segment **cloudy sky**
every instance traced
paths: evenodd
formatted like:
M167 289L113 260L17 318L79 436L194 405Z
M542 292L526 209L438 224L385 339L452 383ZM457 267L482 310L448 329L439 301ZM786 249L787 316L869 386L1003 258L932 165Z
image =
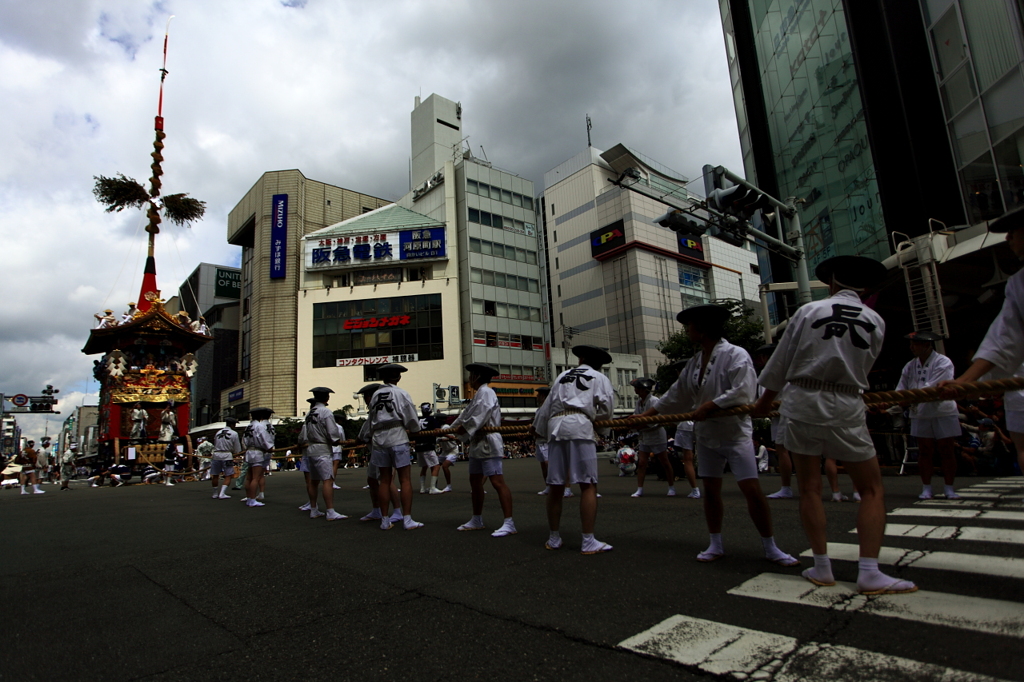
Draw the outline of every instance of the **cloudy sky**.
M166 225L157 239L158 282L164 291L174 291L199 262L237 264L239 251L225 242L227 213L264 171L297 168L310 178L393 200L408 191L409 117L415 96L435 93L463 103L463 123L474 152L541 185L543 173L586 147L585 115L590 114L594 147L606 149L620 141L689 176L700 190L700 167L708 162L742 170L717 0L379 0L160 0L0 0L0 274L0 393L36 395L48 383L61 389L61 415L18 416L26 435L53 433L76 405L97 403L91 358L81 354L95 312L110 307L119 312L138 294L145 252L142 212L105 213L92 196L93 176L122 174L148 181L164 30L171 15L165 98L164 194L185 192L208 203L206 217L188 230Z

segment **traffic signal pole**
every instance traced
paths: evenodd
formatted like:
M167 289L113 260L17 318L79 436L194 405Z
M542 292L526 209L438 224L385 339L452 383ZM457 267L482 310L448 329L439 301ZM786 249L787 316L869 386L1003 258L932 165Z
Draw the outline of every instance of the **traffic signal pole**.
M785 229L782 236L792 242L792 246L760 231L755 238L776 246L776 252L795 263L798 302L799 306L811 302L812 298L803 237L799 216L795 206L795 197L789 197L785 203L769 195L744 179L722 166L717 166L714 171L732 182L757 192L779 211L786 221Z
M762 196L785 220L785 227L781 235L791 244L760 231L745 227L743 233L746 238L762 242L771 250L794 263L796 272L797 298L799 306L811 302L812 298L803 237L799 216L795 206L795 197L790 197L785 203L767 194L741 177L722 166L714 167L715 173ZM733 225L746 225L746 221L725 214L708 205L709 201L684 200L640 182L641 173L630 174L627 170L617 180L609 179L611 183L648 197L677 210L693 215L695 210L702 209L719 221ZM628 177L632 182L623 182Z

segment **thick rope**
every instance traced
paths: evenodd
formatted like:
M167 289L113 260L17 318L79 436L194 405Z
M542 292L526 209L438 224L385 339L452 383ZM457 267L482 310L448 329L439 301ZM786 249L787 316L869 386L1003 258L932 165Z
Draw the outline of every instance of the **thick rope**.
M1010 378L953 385L941 388L937 387L866 393L862 395L866 406L879 406L895 404L913 404L996 394L1024 389L1024 378ZM662 414L645 417L636 416L620 419L594 421L594 426L598 428L622 428L680 422L693 420L698 412L694 411L683 414ZM481 432L527 436L532 423L492 427L482 427ZM715 411L710 416L715 418L727 416L749 414L755 406L751 404ZM411 438L419 439L454 434L456 430L447 428L416 432L409 434ZM345 440L340 445L347 446L364 445L355 440ZM300 449L305 446L297 445L274 450ZM771 409L776 411L781 404L778 400L772 403ZM948 397L950 393L956 394L952 398Z

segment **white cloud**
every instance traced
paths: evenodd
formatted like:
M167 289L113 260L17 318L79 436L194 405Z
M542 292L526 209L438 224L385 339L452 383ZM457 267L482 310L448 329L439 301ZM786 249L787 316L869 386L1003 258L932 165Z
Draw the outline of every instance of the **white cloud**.
M118 312L138 294L146 246L141 212L105 213L92 196L93 176L122 173L148 183L165 24L172 13L163 110L166 122L164 193L185 192L207 202L207 216L188 230L167 225L158 237L158 279L164 292L174 290L199 262L237 263L238 249L225 243L226 215L264 171L297 167L311 178L394 200L408 188L409 118L415 96L435 93L464 103L464 124L475 153L483 146L494 164L541 183L543 173L586 146L585 114L592 116L594 145L605 149L621 141L695 179L706 162L742 170L717 1L638 0L630 3L596 0L584 3L390 0L382 3L305 0L53 0L46 2L0 1L0 150L0 243L4 289L0 303L0 391L35 393L46 383L87 393L93 359L80 354L96 312L110 306Z

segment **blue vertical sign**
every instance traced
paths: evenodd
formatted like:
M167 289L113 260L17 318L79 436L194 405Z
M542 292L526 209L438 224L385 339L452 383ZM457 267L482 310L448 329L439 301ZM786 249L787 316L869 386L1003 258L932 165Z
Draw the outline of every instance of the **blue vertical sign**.
M278 194L272 196L271 225L271 240L270 279L276 279L285 278L286 274L287 230L288 194Z

